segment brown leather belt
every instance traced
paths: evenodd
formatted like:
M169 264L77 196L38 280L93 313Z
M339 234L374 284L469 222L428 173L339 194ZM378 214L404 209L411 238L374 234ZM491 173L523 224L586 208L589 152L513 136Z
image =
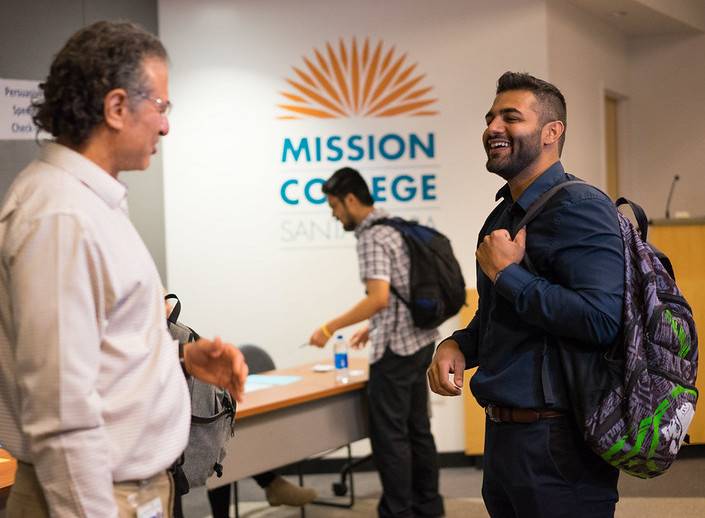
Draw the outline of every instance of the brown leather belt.
M566 414L555 410L539 409L532 409L512 408L500 407L493 405L487 405L485 408L485 413L491 421L498 423L533 423L541 419L559 417Z

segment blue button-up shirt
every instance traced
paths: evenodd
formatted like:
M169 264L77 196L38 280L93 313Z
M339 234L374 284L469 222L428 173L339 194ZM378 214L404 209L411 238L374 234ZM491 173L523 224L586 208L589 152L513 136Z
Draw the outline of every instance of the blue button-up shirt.
M560 340L568 340L588 348L608 348L620 332L624 286L624 257L622 240L614 204L603 193L588 185L574 184L558 192L527 227L527 251L536 274L531 272L522 264L513 264L504 269L494 285L481 269L477 267L478 310L468 327L452 334L465 356L467 368L479 366L469 385L479 403L522 408L568 408L568 402L556 349ZM480 233L479 240L496 229L507 229L514 235L516 226L534 201L554 185L576 178L565 172L560 162L556 162L529 186L514 203L507 184L496 195L503 199L487 219Z

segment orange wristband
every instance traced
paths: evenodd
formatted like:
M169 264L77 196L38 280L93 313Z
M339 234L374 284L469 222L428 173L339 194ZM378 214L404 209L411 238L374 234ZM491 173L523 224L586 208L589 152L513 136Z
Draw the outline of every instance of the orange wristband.
M326 337L328 339L332 338L332 334L329 330L327 326L328 325L322 325L320 328L323 333Z

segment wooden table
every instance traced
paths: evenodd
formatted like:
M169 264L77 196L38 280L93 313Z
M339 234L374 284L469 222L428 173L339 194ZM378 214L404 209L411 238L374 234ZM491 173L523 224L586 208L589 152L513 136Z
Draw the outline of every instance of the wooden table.
M15 459L11 457L7 451L1 448L0 449L0 509L4 509L6 500L11 487L14 483L17 464Z
M350 371L361 370L363 375L351 377L349 384L336 384L334 371L320 373L312 371L313 363L293 368L260 373L264 375L300 376L301 380L289 384L260 390L245 394L245 402L238 406L236 418L235 435L228 443L226 456L223 463L223 477L210 477L207 483L207 488L213 488L304 459L367 437L368 433L366 386L368 377L367 358L350 358Z

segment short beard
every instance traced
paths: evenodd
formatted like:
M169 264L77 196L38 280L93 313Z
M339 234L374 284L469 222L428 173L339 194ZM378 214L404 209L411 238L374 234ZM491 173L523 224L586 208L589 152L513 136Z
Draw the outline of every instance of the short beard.
M513 139L512 146L512 150L516 149L515 145L518 141L521 145L515 156L513 153L508 157L503 159L488 159L486 163L486 167L488 171L498 175L507 181L512 179L525 169L540 155L542 147L541 142L541 129L528 136L518 139Z
M341 224L343 225L343 229L348 232L354 231L357 227L357 224L354 219L351 215L347 206L344 201L343 203L344 213L344 221L341 220Z

